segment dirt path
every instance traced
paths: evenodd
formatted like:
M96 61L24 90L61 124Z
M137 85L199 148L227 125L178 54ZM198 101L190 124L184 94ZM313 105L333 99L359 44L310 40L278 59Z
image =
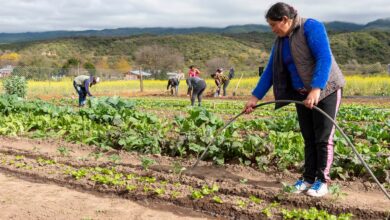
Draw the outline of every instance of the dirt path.
M25 138L16 138L0 137L0 172L11 173L18 176L39 182L44 184L33 183L11 178L8 186L8 177L2 175L0 179L0 195L6 194L7 189L13 189L7 198L28 198L22 200L18 199L8 206L1 201L1 210L9 210L7 218L11 218L13 214L17 213L18 217L38 218L42 212L43 218L63 216L69 219L73 218L73 214L79 218L120 218L124 216L134 216L134 219L152 219L156 216L166 219L184 218L179 214L184 213L186 217L197 216L188 211L180 211L183 207L202 211L214 215L233 218L242 217L252 219L265 218L260 211L272 207L273 216L280 218L282 209L315 207L336 214L349 212L354 214L357 219L384 219L389 217L390 209L390 202L385 198L374 184L360 180L353 182L334 181L339 184L346 195L341 198L336 198L330 194L320 199L310 197L303 195L292 195L281 192L282 182L291 182L299 175L292 173L263 173L251 168L233 164L220 167L216 167L206 162L201 162L198 168L185 174L180 179L178 175L172 173L172 164L179 159L155 155L148 155L158 163L146 171L140 166L140 156L135 153L131 153L111 151L97 158L93 155L95 148L78 144L72 144L57 140L33 140ZM201 190L206 185L211 186L215 184L219 185L219 190L204 198L196 200L191 199L191 192ZM175 209L174 213L161 212L161 204L175 204L174 208L165 208L162 210ZM98 181L105 181L118 175L118 184L102 184ZM57 150L59 146L66 147L70 152L68 156L61 156ZM109 156L115 153L122 159L116 164L110 163ZM262 199L261 203L255 203L250 200L250 195ZM184 160L181 165L186 166L193 164L194 160ZM130 201L144 201L148 201L147 207ZM224 203L216 203L212 196L222 199ZM160 209L148 209L152 204ZM102 169L111 175L103 175ZM102 193L99 197L90 193ZM16 211L16 207L22 207L20 212ZM41 200L45 201L45 205L40 205ZM88 198L88 202L84 202L84 198ZM273 206L278 202L277 209ZM243 203L238 206L238 200ZM119 216L110 216L115 213ZM56 185L69 187L63 188ZM125 186L135 187L130 189ZM96 210L108 210L103 212Z
M0 219L67 219L128 219L132 219L136 220L147 219L154 219L158 220L163 219L185 219L189 220L196 219L207 219L206 217L189 209L185 209L167 205L165 207L153 204L146 205L146 202L142 205L129 200L111 196L82 192L53 184L37 183L28 179L26 180L0 172Z

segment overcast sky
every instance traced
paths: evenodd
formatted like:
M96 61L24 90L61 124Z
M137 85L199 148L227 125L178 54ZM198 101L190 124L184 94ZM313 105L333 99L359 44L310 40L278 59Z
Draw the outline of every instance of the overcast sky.
M276 1L254 0L0 0L1 4L0 11L0 32L15 32L65 30L78 30L115 28L124 27L197 27L201 26L214 27L225 27L229 25L252 24L266 24L264 17L266 10ZM285 2L294 6L302 16L316 18L322 21L345 21L363 24L381 18L390 17L390 0L297 0Z

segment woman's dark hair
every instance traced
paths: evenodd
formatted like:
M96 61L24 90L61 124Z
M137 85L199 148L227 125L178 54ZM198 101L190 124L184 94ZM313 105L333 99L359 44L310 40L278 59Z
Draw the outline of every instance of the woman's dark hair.
M195 66L193 65L189 66L189 68L191 69Z
M282 2L278 2L270 7L267 12L265 18L270 20L277 21L281 21L283 18L284 15L290 19L294 19L296 17L297 13L297 11L291 6L287 4Z

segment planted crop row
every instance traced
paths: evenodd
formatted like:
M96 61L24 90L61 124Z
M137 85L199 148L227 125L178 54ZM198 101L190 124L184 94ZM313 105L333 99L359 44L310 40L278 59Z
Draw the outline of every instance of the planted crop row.
M244 194L232 194L230 189L216 183L206 183L196 179L189 181L182 181L181 177L176 179L164 174L150 172L136 168L121 167L93 166L86 164L83 166L74 166L72 160L65 164L49 158L36 157L27 157L20 155L4 154L0 152L0 168L17 172L37 178L51 180L61 184L71 184L103 192L115 193L126 198L148 198L153 200L171 202L189 207L193 207L221 215L248 216L252 218L275 218L294 219L298 218L303 219L316 219L320 218L331 219L350 219L353 215L348 213L344 214L334 215L326 211L317 209L313 207L309 209L292 209L285 205L281 204L276 201L269 201L268 197L261 198L262 193L253 194L247 196ZM187 183L200 183L198 184L189 184ZM336 209L332 212L338 212Z
M220 164L238 159L243 164L255 166L264 170L275 167L282 170L287 169L300 169L303 161L303 142L295 116L292 112L284 110L284 117L277 117L273 119L263 118L237 122L220 134L216 134L217 130L223 126L224 122L205 108L189 108L187 115L175 117L173 121L164 120L154 115L138 111L135 103L129 100L125 100L115 97L89 100L89 107L78 110L66 107L60 107L41 101L28 102L12 97L1 97L0 102L1 116L0 135L25 135L35 137L43 137L54 136L63 138L70 141L80 142L98 146L103 149L111 148L155 154L178 155L184 157L199 156L215 136L216 140L211 146L206 158ZM361 127L357 127L352 123L343 123L344 128L351 137L357 136L368 140L360 142L358 138L355 143L362 154L382 182L386 181L387 172L390 168L389 151L388 144L390 140L390 121L380 125L374 123ZM367 174L360 163L336 132L336 141L334 163L331 176L346 179L352 176L363 176Z

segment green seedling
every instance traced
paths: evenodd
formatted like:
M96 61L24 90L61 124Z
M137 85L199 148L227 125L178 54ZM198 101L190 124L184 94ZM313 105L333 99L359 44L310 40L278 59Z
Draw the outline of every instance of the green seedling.
M147 186L144 186L143 191L146 193L152 190L153 189Z
M87 174L87 170L83 168L82 168L78 170L71 171L71 173L70 173L72 177L73 177L77 180L78 180L86 176Z
M252 202L256 204L259 204L263 201L255 196L251 195L249 198Z
M180 196L182 194L178 191L174 191L171 193L171 197L175 199L179 197L177 196Z
M154 192L159 196L161 196L165 194L165 190L161 188L158 188L154 189Z
M70 150L64 146L61 146L57 148L57 150L61 156L69 156L70 152Z
M151 165L155 164L156 162L156 161L147 157L142 157L141 160L141 165L144 169L145 170L147 171Z
M23 160L25 157L21 155L17 155L16 157L15 155L15 160L18 161Z
M246 202L242 200L238 200L236 204L241 208L245 208L247 205L247 203Z
M177 175L181 175L186 169L187 168L183 167L180 161L175 161L172 166L173 173Z
M245 179L240 179L240 183L245 184L247 184L248 180L244 178Z
M338 184L332 184L329 188L329 190L330 194L336 198L337 199L342 198L342 197L347 195L347 193L341 191L341 186Z
M137 186L133 185L127 185L126 188L126 190L131 191L133 191L137 189Z
M261 212L262 213L268 218L271 218L272 217L272 213L270 207L268 207L264 208Z
M192 191L191 196L191 198L195 200L202 199L204 197L201 191L195 190L196 191Z
M282 181L283 189L282 187L283 192L290 193L294 192L296 189L293 185L287 184L283 182Z
M42 166L47 165L53 165L57 163L53 160L47 159L49 160L44 159L40 157L37 159L38 164Z
M121 157L117 154L113 154L109 156L108 159L112 162L116 164L120 162L121 161Z
M126 174L126 179L129 180L131 180L135 178L137 176L134 174L128 174L127 176Z
M18 162L20 163L16 163L15 166L17 168L22 168L26 166L27 165L23 162Z
M103 157L104 154L101 152L95 152L91 153L87 156L92 157L96 160L100 159L99 158Z
M223 203L222 199L219 197L217 196L215 196L212 198L214 202L221 204Z

